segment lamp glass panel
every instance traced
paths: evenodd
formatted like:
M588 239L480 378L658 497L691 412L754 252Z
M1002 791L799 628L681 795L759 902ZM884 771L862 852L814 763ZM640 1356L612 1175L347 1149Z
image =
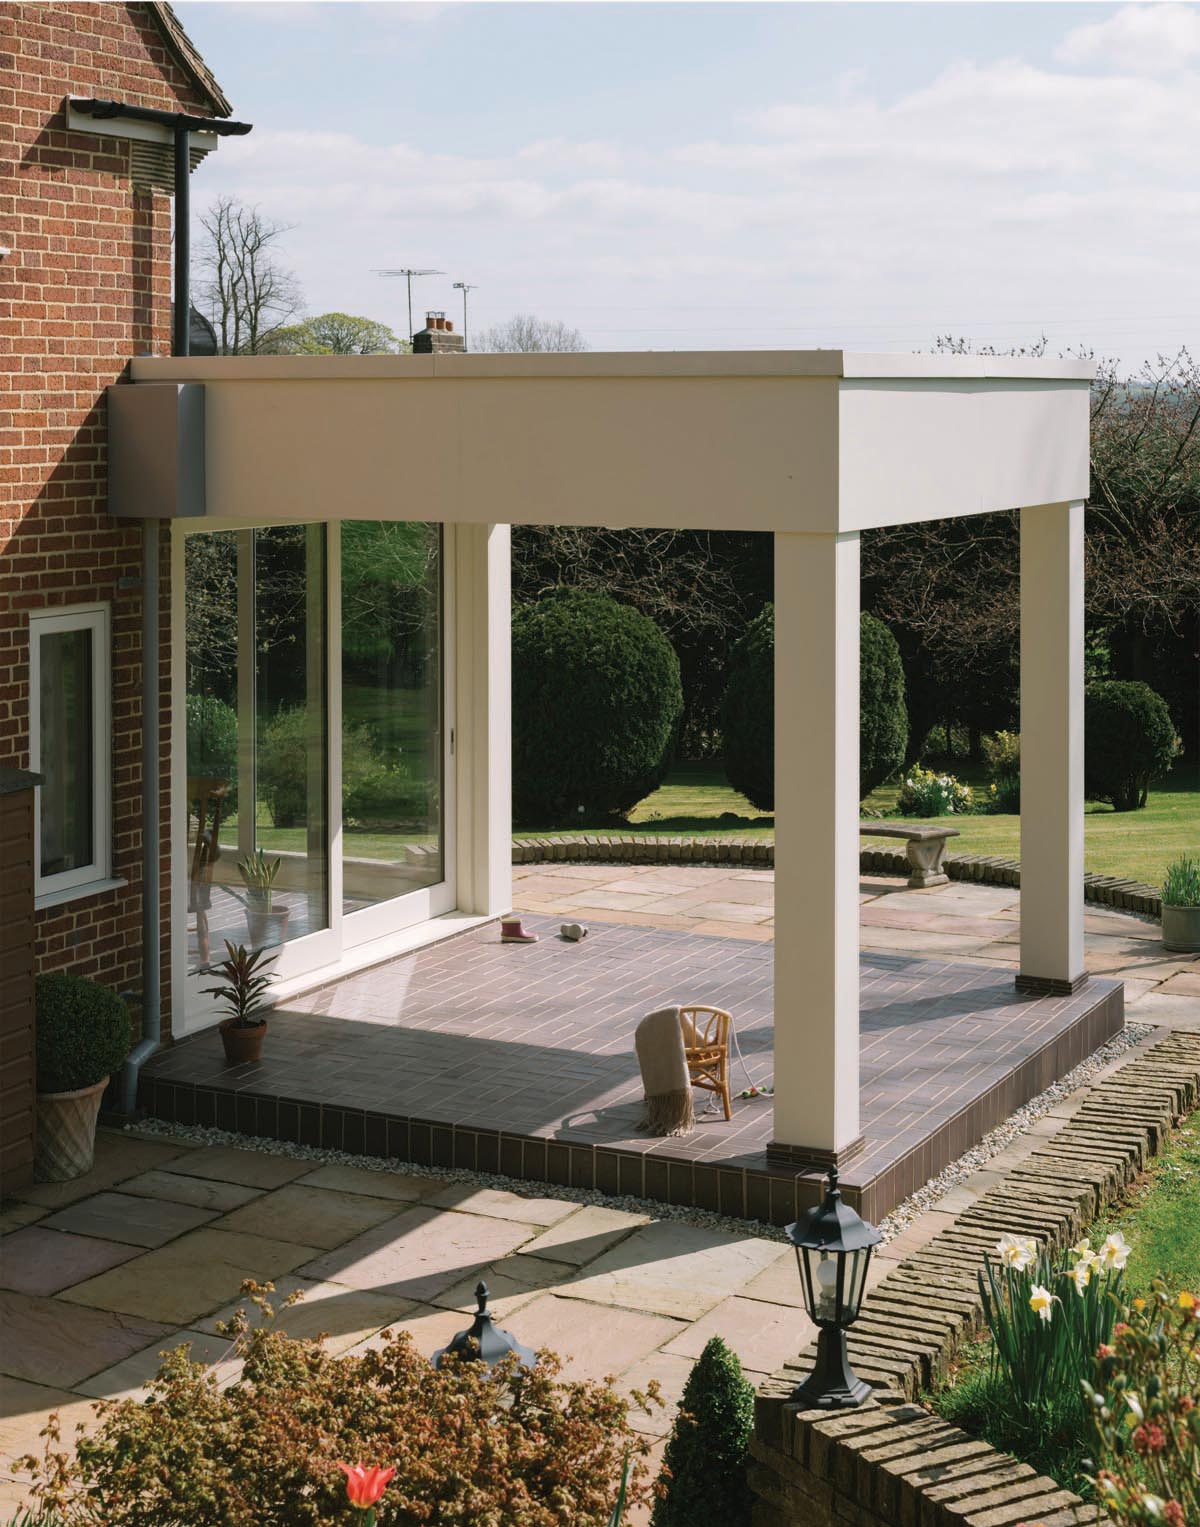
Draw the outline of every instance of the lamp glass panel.
M839 1317L839 1254L821 1249L806 1249L805 1254L808 1259L811 1278L813 1303L811 1311L812 1318L819 1323L835 1324Z
M871 1253L870 1247L846 1253L846 1276L843 1318L848 1323L856 1318L860 1310L865 1287L865 1281Z

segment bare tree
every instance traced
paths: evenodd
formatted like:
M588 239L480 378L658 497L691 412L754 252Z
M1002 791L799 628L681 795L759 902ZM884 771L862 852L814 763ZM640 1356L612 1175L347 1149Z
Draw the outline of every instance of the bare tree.
M220 197L200 220L208 239L200 260L204 277L197 292L216 330L222 354L254 354L263 349L269 337L296 315L301 305L301 291L295 276L281 264L279 243L290 228L265 218L256 207L249 207L234 197Z
M531 314L517 314L508 320L485 330L472 348L483 352L582 352L590 348L582 333L560 321L543 319Z

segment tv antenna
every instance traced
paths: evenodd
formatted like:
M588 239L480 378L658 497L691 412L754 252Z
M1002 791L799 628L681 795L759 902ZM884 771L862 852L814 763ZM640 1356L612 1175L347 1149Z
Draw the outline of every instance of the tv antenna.
M407 299L408 321L410 344L413 336L412 291L413 278L445 274L441 271L427 268L396 268L394 269L382 269L374 272L384 277L406 278L407 284Z
M468 348L468 292L477 289L477 284L471 284L461 281L453 282L453 288L461 291L463 304L463 332L464 350Z

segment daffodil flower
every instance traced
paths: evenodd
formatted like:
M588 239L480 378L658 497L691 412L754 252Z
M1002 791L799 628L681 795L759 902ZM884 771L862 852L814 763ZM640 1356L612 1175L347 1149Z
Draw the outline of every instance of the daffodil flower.
M997 1244L996 1252L1001 1262L1017 1271L1024 1271L1034 1264L1037 1258L1036 1244L1032 1239L1004 1233Z
M1048 1323L1052 1316L1052 1305L1055 1298L1045 1286L1034 1284L1031 1290L1029 1301L1030 1308L1044 1321Z
M1131 1249L1120 1232L1116 1231L1107 1236L1099 1252L1100 1265L1107 1270L1119 1270L1125 1267Z
M1071 1271L1077 1293L1082 1297L1091 1279L1095 1260L1094 1253L1090 1261L1085 1257L1080 1258Z
M1128 1408L1136 1420L1140 1423L1144 1420L1144 1413L1140 1402L1136 1395L1127 1391L1126 1394L1126 1401Z

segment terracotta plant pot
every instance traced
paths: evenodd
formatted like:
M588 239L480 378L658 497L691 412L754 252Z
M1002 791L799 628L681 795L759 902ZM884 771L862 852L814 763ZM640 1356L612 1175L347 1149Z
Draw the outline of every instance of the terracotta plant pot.
M64 1181L80 1177L92 1169L94 1159L96 1124L103 1094L109 1082L107 1077L90 1087L70 1092L37 1094L37 1131L34 1170L35 1180L47 1182Z
M251 1026L238 1026L233 1019L226 1019L219 1026L227 1064L231 1066L259 1060L267 1028L267 1020L262 1020Z
M249 948L262 948L282 944L285 939L290 909L264 910L251 904L246 906L246 914Z
M1200 907L1164 904L1162 908L1162 940L1166 949L1174 952L1193 953L1200 952Z

